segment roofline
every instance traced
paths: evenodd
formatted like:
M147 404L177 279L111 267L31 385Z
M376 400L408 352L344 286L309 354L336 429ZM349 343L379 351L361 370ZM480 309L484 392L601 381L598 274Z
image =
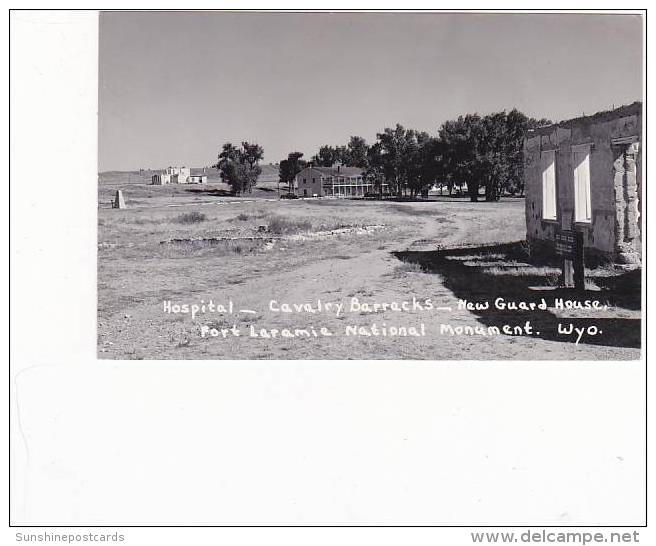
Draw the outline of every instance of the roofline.
M636 101L628 105L621 106L612 110L601 111L587 116L583 115L575 118L572 118L548 125L528 130L527 135L542 134L549 132L556 128L570 128L574 125L586 123L601 123L633 115L642 115L642 101Z
M356 174L336 173L327 174L322 172L317 169L319 168L311 167L306 167L297 173L295 176L296 177L300 176L304 171L314 171L321 175L321 177L332 176L355 177L360 176L364 176L364 170L360 169L360 173ZM325 167L328 169L331 167Z

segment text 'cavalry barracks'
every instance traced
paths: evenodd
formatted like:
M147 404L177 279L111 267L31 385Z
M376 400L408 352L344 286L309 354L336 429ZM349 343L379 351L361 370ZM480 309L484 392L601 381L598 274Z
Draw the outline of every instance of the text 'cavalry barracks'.
M529 131L524 144L527 238L536 248L553 246L556 233L561 230L572 230L581 232L586 253L609 255L619 263L639 265L641 258L641 194L642 176L641 161L642 103L636 103L610 111L582 117Z

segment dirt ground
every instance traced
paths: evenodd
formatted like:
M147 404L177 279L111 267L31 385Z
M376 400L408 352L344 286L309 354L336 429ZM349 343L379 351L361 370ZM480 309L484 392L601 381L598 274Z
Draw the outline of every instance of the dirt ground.
M558 264L535 264L524 242L524 211L522 199L509 199L496 203L473 203L459 199L422 202L392 202L326 199L280 200L272 183L243 198L230 197L220 184L158 187L146 185L138 176L116 177L100 181L98 219L98 357L105 359L391 359L444 360L627 360L640 358L640 271L625 272L608 265L587 271L588 290L577 294L558 288ZM111 209L109 203L118 188L123 190L128 209ZM583 302L582 308L558 309L554 304L572 301ZM507 309L512 302L534 303L534 309ZM199 307L192 319L192 305Z

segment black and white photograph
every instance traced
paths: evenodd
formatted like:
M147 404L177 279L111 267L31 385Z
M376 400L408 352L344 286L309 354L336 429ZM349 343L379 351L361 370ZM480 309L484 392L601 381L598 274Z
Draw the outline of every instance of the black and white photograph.
M99 359L190 359L639 360L641 327L643 44L641 16L600 14L103 12L99 24L98 326Z
M371 5L274 7L255 3L91 9L75 1L68 9L9 9L9 216L8 543L110 542L134 545L316 546L457 546L469 544L649 544L656 503L648 503L648 269L648 10L588 6L578 9L499 8Z

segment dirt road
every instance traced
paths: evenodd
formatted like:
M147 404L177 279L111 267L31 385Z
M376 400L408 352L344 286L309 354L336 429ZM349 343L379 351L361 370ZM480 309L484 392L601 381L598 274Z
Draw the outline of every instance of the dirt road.
M137 224L102 226L101 244L113 245L99 255L99 358L180 359L501 359L578 359L638 359L639 351L633 347L615 347L598 343L558 341L541 333L488 334L480 315L457 305L463 294L456 294L439 272L398 258L406 250L416 257L431 256L438 248L483 245L513 240L512 234L522 233L523 211L518 201L498 204L440 203L333 203L310 201L303 203L272 202L224 204L215 209L220 215L211 225L220 227L219 234L238 222L231 216L245 210L253 229L273 211L288 218L306 215L323 226L329 218L333 225L378 226L382 229L337 230L332 237L282 236L246 254L225 255L211 248L180 254L162 254L162 239L171 233L169 224L145 224L143 238L131 232L145 222L143 210L128 211L127 221ZM203 307L206 312L188 313L170 311L184 305ZM192 235L215 233L207 227L194 229ZM223 306L223 312L206 310L210 303ZM483 332L460 332L477 328ZM175 214L168 210L157 214Z

